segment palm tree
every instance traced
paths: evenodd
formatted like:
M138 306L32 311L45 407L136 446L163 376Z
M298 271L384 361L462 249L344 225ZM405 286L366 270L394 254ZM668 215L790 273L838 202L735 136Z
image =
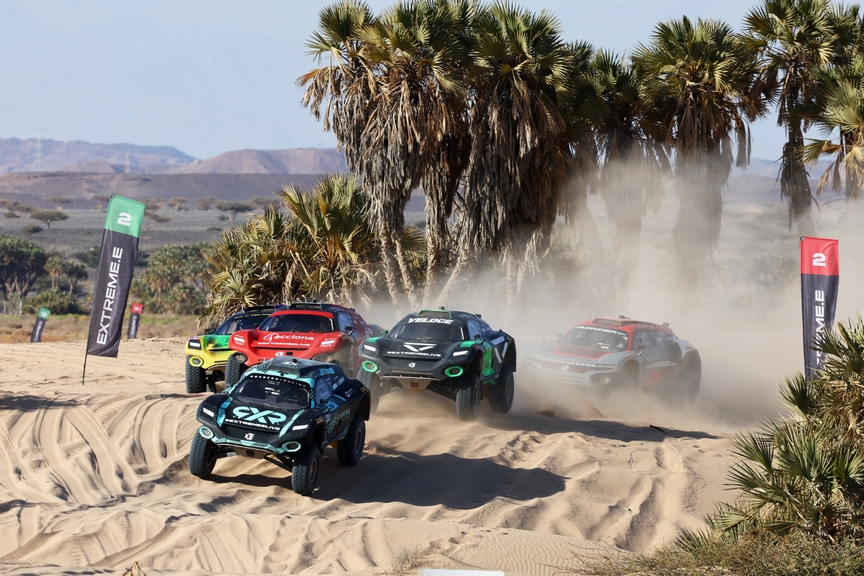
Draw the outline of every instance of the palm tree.
M212 254L207 256L212 268L206 283L211 291L202 321L211 324L244 307L271 302L288 302L301 298L315 298L351 306L358 301L367 302L378 289L382 262L369 214L371 201L353 176L332 174L322 177L311 191L303 191L288 185L277 193L288 213L275 206L266 207L263 214L253 216L243 224L223 233ZM400 245L415 276L424 266L421 234L415 228L406 227Z
M646 95L651 105L661 110L666 145L674 148L676 187L680 202L679 214L673 235L676 264L680 272L693 281L704 265L712 259L718 243L722 216L723 194L733 163L740 166L748 164L750 137L748 123L763 113L765 104L761 94L754 90L758 70L755 54L725 22L698 19L695 25L686 17L659 24L655 29L650 44L638 46L635 58L646 74ZM733 151L733 137L737 142L737 156Z
M642 69L610 51L599 50L592 61L591 83L606 112L596 127L597 142L602 161L602 168L598 185L599 191L605 202L609 216L615 225L614 252L619 289L626 286L632 269L643 217L649 205L656 205L662 191L661 175L669 170L669 161L662 141L660 120L653 107L647 105L643 95L644 80L641 75Z
M470 33L477 14L476 3L465 0L411 0L399 3L383 13L365 37L376 66L378 91L364 135L366 159L361 165L360 175L369 186L376 220L392 231L392 241L397 239L404 225L403 211L413 189L422 184L426 197L427 264L426 295L428 299L448 259L448 219L452 211L456 191L468 161L469 131L465 77L469 68L472 38ZM399 243L395 242L396 254L402 273L403 287L414 302L413 287Z
M813 234L812 195L802 155L806 120L798 111L802 103L813 99L815 86L814 71L828 64L833 57L836 34L830 17L828 0L762 0L761 5L751 10L745 18L747 42L760 53L761 80L767 89L777 92L777 123L786 129L787 141L783 148L779 177L782 197L788 201L790 230L794 220L800 235Z
M574 165L566 123L558 107L564 103L561 91L566 88L566 73L572 54L561 40L558 21L546 11L536 14L505 2L497 2L476 18L476 70L470 79L473 98L471 110L472 139L469 166L464 194L465 216L463 251L451 275L451 280L457 277L472 255L502 255L508 266L508 293L514 294L519 276L536 260L537 251L546 243L561 204L563 186Z
M837 141L830 139L816 139L802 148L802 158L806 163L815 164L822 155L834 156L833 162L820 178L817 193L822 191L830 181L835 192L842 188L841 172L845 172L845 192L847 200L859 200L862 195L862 184L864 184L864 103L864 58L858 56L848 66L838 70L824 70L819 75L820 84L817 97L820 113L816 124L820 126L824 132L837 134Z

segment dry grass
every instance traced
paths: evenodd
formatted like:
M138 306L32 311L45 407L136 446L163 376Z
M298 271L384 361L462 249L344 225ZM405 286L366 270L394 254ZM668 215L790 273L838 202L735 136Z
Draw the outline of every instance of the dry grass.
M416 572L425 565L423 558L428 554L429 549L426 547L417 547L402 550L395 558L392 565L378 574L382 576L401 576Z
M137 338L170 337L184 337L198 334L197 318L193 316L159 315L149 315L145 313L142 317ZM43 342L86 340L89 323L89 315L58 315L48 318L42 338ZM36 316L11 314L4 315L0 314L0 343L23 343L30 342L30 337ZM124 338L126 333L126 325L123 329Z
M763 534L744 537L737 541L718 540L708 541L693 549L687 550L674 546L659 549L649 555L625 554L609 556L598 562L589 561L579 567L560 567L560 573L596 576L731 576L859 576L864 573L864 550L850 542L835 544L811 539L805 536L795 534L783 537Z

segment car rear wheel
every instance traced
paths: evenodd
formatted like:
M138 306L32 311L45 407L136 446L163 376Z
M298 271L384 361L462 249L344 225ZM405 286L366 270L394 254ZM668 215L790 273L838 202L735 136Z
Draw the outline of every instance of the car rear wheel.
M481 397L481 382L478 374L471 372L462 377L456 396L457 414L461 421L472 421L476 419L479 413Z
M320 465L320 451L318 447L314 445L310 445L297 454L294 460L294 464L292 468L292 487L295 493L306 496L311 494L314 489L317 482Z
M200 367L195 367L190 364L190 357L186 357L185 367L186 387L187 393L194 394L206 392L206 373L204 369Z
M195 436L193 439L190 451L189 464L190 473L195 476L204 479L209 477L215 465L215 460L213 457L214 447L213 443L196 432Z
M365 420L357 413L349 426L346 436L337 442L337 456L340 464L351 466L357 465L362 455L365 444Z
M505 413L509 412L512 406L515 391L514 376L514 371L512 367L508 365L503 365L497 383L489 388L490 395L489 400L490 406L493 412L498 413Z
M673 392L680 397L688 401L694 400L699 393L701 381L701 358L697 352L692 352L685 356L679 365L676 374L676 381Z
M238 382L243 373L247 370L247 366L237 359L238 354L231 354L226 361L225 376L225 382L226 388L232 386Z

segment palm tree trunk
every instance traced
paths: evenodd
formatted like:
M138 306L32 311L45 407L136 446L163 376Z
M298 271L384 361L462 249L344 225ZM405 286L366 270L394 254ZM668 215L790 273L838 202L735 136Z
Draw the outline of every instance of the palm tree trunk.
M812 202L813 198L801 152L803 144L803 134L799 124L788 126L788 142L784 145L781 166L781 196L787 199L789 206L789 227L791 231L793 220L800 235L813 235L814 227L812 212Z
M393 305L398 307L401 301L402 295L400 288L400 272L398 262L396 258L392 234L387 225L383 222L379 222L377 235L381 253L381 260L383 265L385 280Z

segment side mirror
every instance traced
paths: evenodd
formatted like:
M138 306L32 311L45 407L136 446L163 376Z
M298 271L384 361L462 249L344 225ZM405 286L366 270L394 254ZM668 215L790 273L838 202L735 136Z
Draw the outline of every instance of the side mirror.
M481 335L479 334L475 334L472 338L476 340L481 338Z
M346 326L344 330L346 333L350 333L354 331L354 326Z

